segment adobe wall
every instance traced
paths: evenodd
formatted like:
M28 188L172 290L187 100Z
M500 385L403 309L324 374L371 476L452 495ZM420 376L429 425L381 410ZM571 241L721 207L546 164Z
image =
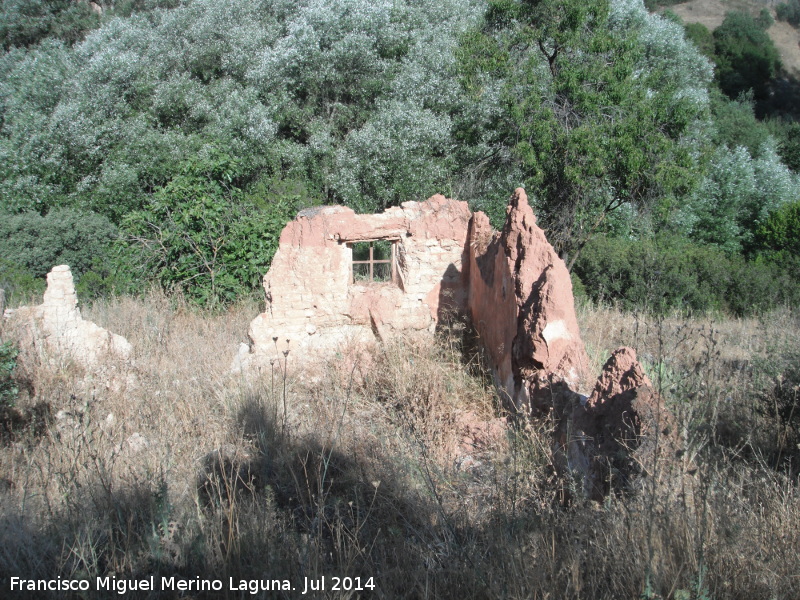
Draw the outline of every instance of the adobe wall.
M511 198L503 231L494 232L485 213L471 213L467 204L436 195L424 202L408 202L379 214L359 215L347 207L318 207L302 211L282 232L279 248L264 279L266 310L252 321L249 332L250 343L241 347L233 369L268 364L288 350L295 357L328 356L349 344L384 338L403 331L432 331L446 310L468 314L490 361L498 385L517 407L530 404L530 381L555 376L575 386L587 362L575 315L569 273L539 228L524 191L520 187ZM397 278L393 283L354 283L352 243L380 239L395 242Z
M581 337L574 308L571 279L566 266L549 243L537 222L524 190L518 187L508 204L506 221L501 232L493 231L486 216L481 212L474 214L470 225L468 314L491 363L497 385L517 408L530 406L540 383L546 386L554 380L561 380L574 389L584 378L588 360Z
M462 262L471 212L466 203L446 199L438 194L424 202L408 202L375 215L359 215L346 207L321 207L304 210L282 232L278 250L264 279L266 310L252 321L249 331L250 344L240 349L237 366L265 365L288 350L293 356L319 353L328 354L346 344L384 337L398 331L433 330L444 310L464 310L466 291L462 270ZM386 239L395 242L397 280L393 283L362 283L353 281L353 252L348 243Z

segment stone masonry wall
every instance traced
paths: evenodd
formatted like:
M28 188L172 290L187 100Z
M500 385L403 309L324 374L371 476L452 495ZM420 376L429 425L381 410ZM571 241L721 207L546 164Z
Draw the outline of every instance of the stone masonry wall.
M424 202L407 202L376 215L358 215L346 207L320 207L302 211L282 232L278 250L264 279L266 310L252 321L249 331L250 344L240 348L237 368L266 364L288 350L295 356L330 352L345 344L385 337L395 331L433 330L442 312L451 309L463 311L466 295L462 272L462 261L471 213L466 203L449 200L437 195ZM397 281L389 283L353 283L351 242L391 240L395 244Z
M24 306L7 313L8 327L17 331L15 335L22 347L42 353L41 359L53 360L71 359L88 368L93 367L103 360L113 359L127 362L133 349L126 339L82 318L79 308L70 268L64 264L53 268L47 276L47 287L41 305L30 307Z

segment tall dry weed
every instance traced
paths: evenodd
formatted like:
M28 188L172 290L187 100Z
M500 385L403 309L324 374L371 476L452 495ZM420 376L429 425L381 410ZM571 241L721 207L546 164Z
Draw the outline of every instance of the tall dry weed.
M360 597L393 598L800 598L800 504L797 475L776 452L776 414L762 408L791 359L791 341L800 329L791 312L750 320L654 318L587 306L580 311L581 330L598 368L616 345L633 345L681 426L685 455L663 458L659 468L676 476L643 478L627 493L608 497L603 504L575 499L565 506L559 492L564 488L552 467L551 424L545 421L518 422L488 444L478 444L482 425L501 419L500 405L458 330L435 341L409 340L377 345L354 362L342 358L304 370L292 354L251 380L229 375L229 365L257 307L240 305L225 313L200 313L176 298L154 293L142 299L122 298L96 304L83 314L130 339L136 356L123 385L108 387L72 366L31 365L31 398L20 398L21 415L43 405L42 427L22 426L0 448L3 487L0 491L0 579L6 587L10 576L91 578L97 575L262 578L270 574L295 581L327 575L373 578L376 588ZM329 590L319 597L356 597ZM683 475L686 464L693 465L694 475Z

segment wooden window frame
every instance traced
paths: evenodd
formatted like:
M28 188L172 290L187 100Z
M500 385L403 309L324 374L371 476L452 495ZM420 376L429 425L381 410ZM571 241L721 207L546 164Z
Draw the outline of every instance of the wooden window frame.
M352 249L355 244L365 243L369 244L369 260L352 260L352 265L365 264L369 264L369 277L368 281L358 282L358 284L382 285L391 283L393 284L397 283L396 256L396 246L399 238L374 238L376 239L354 240L346 242L348 246ZM374 259L374 242L389 242L391 250L391 255L389 259ZM386 281L374 281L374 264L390 264L390 278ZM356 284L355 277L355 269L351 269L351 284Z

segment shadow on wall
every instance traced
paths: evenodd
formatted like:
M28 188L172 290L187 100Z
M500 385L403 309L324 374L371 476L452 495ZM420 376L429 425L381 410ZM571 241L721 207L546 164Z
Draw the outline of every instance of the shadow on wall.
M461 272L452 262L447 268L440 281L436 315L436 323L435 332L439 333L457 320L463 319L465 312L465 282L466 274ZM466 265L466 249L462 254L462 265Z

